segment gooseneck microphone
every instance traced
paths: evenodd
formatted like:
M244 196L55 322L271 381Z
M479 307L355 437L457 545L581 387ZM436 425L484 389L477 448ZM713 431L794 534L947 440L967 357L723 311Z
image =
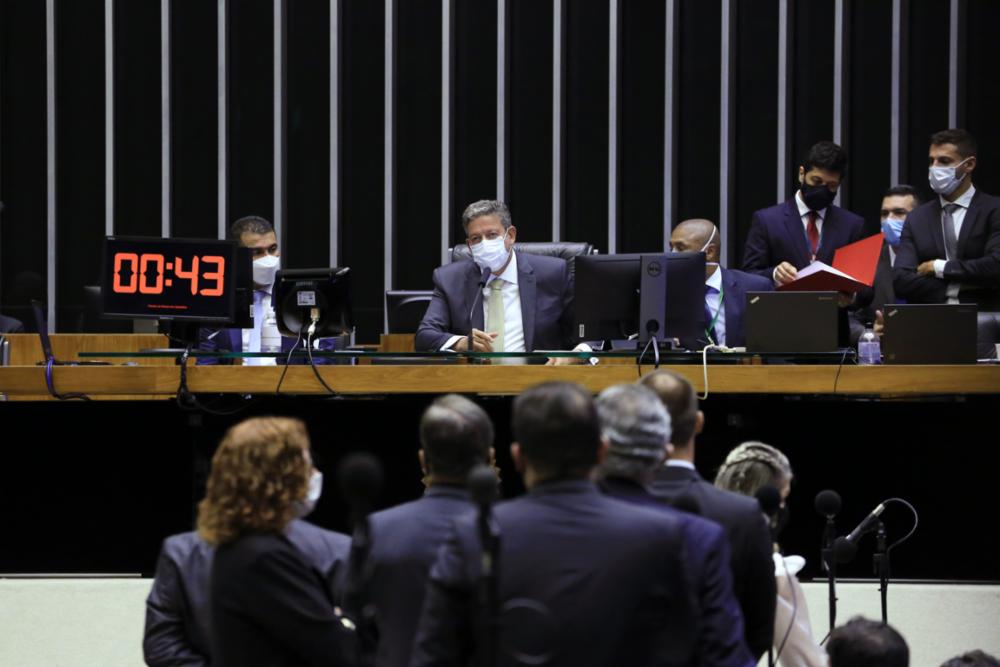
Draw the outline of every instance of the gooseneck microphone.
M885 509L885 505L881 502L846 538L847 542L856 543L861 536L877 528L878 520L879 517Z
M829 626L831 633L836 623L836 566L837 560L835 553L836 528L834 518L842 507L842 501L840 495L834 490L823 490L817 494L814 503L817 512L826 518L821 555L822 564L828 575Z
M482 297L482 293L488 281L492 271L488 266L482 269L480 278L469 314L470 322L470 327L467 340L467 352L474 352L474 331L473 316L478 303L481 307Z
M492 504L496 500L498 480L493 470L484 464L478 464L467 475L467 485L473 500L478 507L478 527L482 548L481 568L478 587L478 608L480 633L478 644L478 664L482 667L493 667L496 663L497 652L496 639L496 629L498 614L497 578L500 543L499 529L492 514Z
M776 527L775 518L780 507L781 501L780 493L777 488L770 484L766 484L758 489L755 495L763 513L768 517L768 523L770 530L772 542L776 540Z

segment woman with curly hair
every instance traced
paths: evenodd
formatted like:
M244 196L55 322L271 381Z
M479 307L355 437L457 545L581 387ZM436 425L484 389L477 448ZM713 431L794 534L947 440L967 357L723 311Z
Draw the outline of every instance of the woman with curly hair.
M323 478L311 463L309 439L304 424L297 419L267 417L249 419L229 429L214 456L205 499L199 504L198 531L202 538L216 547L210 586L213 665L244 667L258 665L352 665L356 645L350 622L341 617L320 574L311 567L301 552L283 534L289 522L308 513L318 498Z
M816 642L813 636L808 611L800 583L795 575L804 567L805 561L801 556L781 556L775 543L774 559L777 593L774 637L774 663L792 667L827 667L826 652ZM786 500L791 490L793 472L788 458L776 448L762 442L750 441L741 444L730 452L716 475L715 484L719 488L752 497L763 487L770 486L777 490L780 503L776 516L769 518L773 535L777 536L787 519Z

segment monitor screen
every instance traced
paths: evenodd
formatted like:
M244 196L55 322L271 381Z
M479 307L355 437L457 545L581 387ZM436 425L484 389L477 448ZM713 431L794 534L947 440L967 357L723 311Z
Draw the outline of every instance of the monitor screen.
M640 276L640 254L619 254L615 255L584 255L576 258L574 303L575 317L575 336L582 341L626 339L638 331Z
M120 237L110 236L106 238L102 277L103 316L225 323L233 320L236 279L236 244L230 241L157 238Z

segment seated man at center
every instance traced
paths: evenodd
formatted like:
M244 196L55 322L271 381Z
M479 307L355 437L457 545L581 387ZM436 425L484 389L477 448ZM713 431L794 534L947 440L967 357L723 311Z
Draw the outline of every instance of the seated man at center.
M463 211L462 224L473 261L460 261L439 267L433 273L434 295L416 334L415 346L418 351L530 352L537 350L571 349L573 283L567 263L563 259L515 252L516 231L507 206L500 200L482 200L471 204Z

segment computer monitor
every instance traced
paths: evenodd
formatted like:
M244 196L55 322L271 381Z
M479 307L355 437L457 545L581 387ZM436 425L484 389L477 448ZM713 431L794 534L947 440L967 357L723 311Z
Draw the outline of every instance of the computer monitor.
M639 337L640 343L647 343L654 335L658 341L676 341L682 349L699 349L708 344L705 328L705 255L701 252L672 252L670 253L642 254L641 259Z
M611 340L626 339L638 331L640 275L640 254L618 254L614 255L581 255L576 258L574 290L575 335L580 341Z
M433 291L427 290L389 290L385 292L388 334L410 334L416 332L433 297Z
M316 322L314 338L336 336L351 333L354 328L353 314L350 296L350 268L293 269L279 270L276 275L273 291L273 304L278 328L282 335L297 338L306 332L314 318Z

